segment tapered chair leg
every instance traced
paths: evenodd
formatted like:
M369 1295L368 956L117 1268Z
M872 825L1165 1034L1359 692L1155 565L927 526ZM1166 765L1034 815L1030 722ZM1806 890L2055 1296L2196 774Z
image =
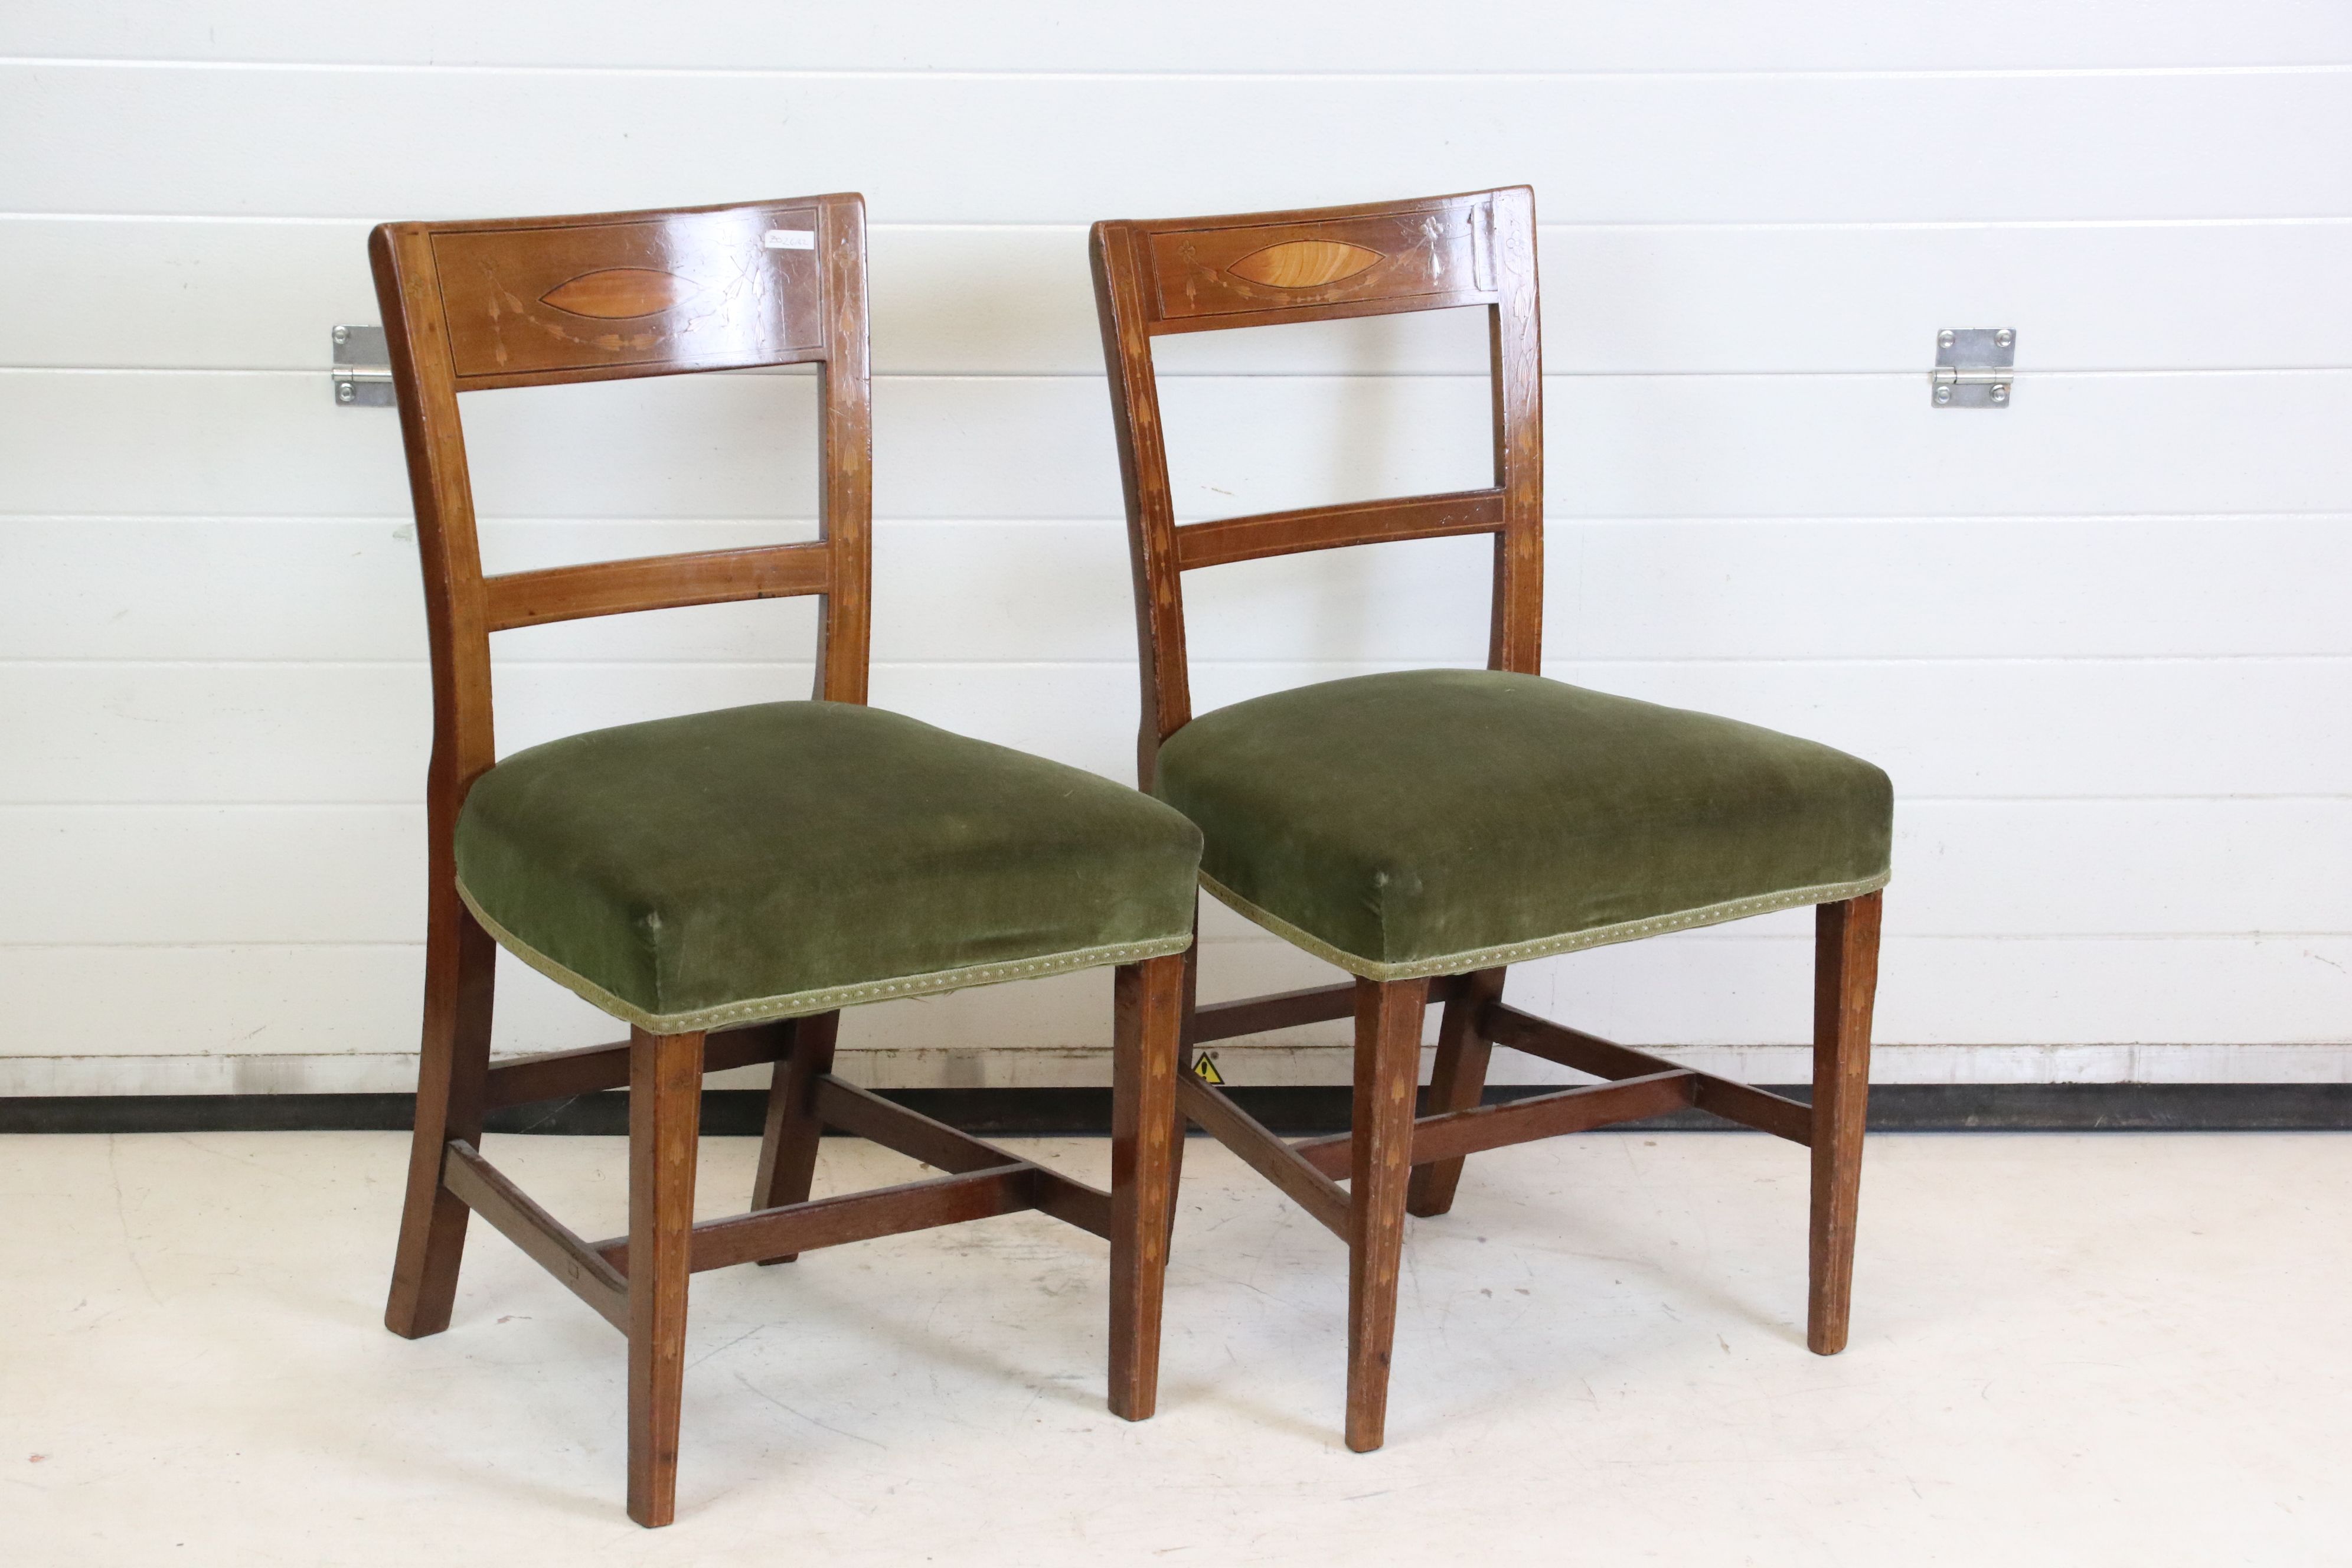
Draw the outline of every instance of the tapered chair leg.
M1346 1443L1352 1451L1371 1451L1382 1445L1413 1131L1420 1042L1428 991L1426 979L1381 983L1359 978L1356 986L1356 1037L1349 1231L1349 1322Z
M1183 966L1178 1073L1190 1074L1195 1069L1196 1057L1192 1033L1196 1014L1200 949L1197 900L1193 942L1181 955ZM1189 1124L1180 1110L1176 1119L1168 1181L1171 1194L1180 1193ZM1171 1247L1178 1205L1172 1199L1169 1205L1168 1223Z
M702 1034L656 1036L633 1028L630 1053L630 1219L628 1253L628 1513L633 1520L648 1528L669 1524L674 1517L704 1040Z
M494 994L496 944L457 899L452 883L436 887L428 929L425 1010L409 1170L394 1270L384 1319L389 1329L404 1337L419 1338L445 1331L450 1319L470 1211L442 1183L446 1146L455 1138L478 1146L483 1121Z
M1491 1044L1477 1031L1478 1014L1485 1005L1501 999L1507 969L1496 968L1471 973L1444 1005L1426 1109L1428 1114L1473 1109L1480 1103L1492 1052ZM1465 1161L1458 1156L1417 1167L1411 1177L1407 1205L1410 1214L1422 1216L1442 1215L1452 1207Z
M1127 1420L1145 1420L1155 1408L1165 1272L1177 1178L1176 1153L1183 1128L1176 1109L1176 1082L1183 1025L1186 968L1183 955L1167 955L1116 970L1108 1408Z
M1879 945L1882 894L1874 892L1858 899L1817 906L1817 917L1808 1345L1816 1354L1837 1354L1847 1343L1861 1167L1867 1110L1872 1017Z
M768 1026L790 1032L790 1052L776 1062L768 1098L761 1150L751 1203L753 1211L806 1201L810 1194L823 1127L813 1108L817 1079L832 1070L840 1015L836 1011L786 1021ZM762 1259L762 1266L793 1261L797 1253Z

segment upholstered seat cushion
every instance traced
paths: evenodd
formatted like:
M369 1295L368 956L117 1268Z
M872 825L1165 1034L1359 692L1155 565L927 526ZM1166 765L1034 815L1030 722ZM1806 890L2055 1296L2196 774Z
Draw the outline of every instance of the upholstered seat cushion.
M1352 973L1381 980L1454 973L1786 907L1853 898L1885 883L1888 868L1892 788L1880 768L1828 747L1729 720L1599 693L1537 677L1474 670L1417 670L1340 679L1283 691L1202 715L1160 748L1157 792L1204 829L1203 883L1223 900Z
M538 968L623 1019L664 1033L706 1028L1180 952L1191 940L1200 833L1162 803L1097 775L859 705L809 701L743 707L589 732L523 751L482 775L467 798L454 838L461 896L500 942Z

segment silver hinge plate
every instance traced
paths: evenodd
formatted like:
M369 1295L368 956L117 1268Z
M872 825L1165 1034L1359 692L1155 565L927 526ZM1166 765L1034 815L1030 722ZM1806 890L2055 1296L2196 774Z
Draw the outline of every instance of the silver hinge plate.
M1931 397L1935 407L2009 407L2013 372L2016 335L2013 328L1990 329L1946 329L1938 331L1936 367L1931 376Z
M395 403L384 329L376 325L336 325L331 331L333 393L337 405L346 406L392 406Z

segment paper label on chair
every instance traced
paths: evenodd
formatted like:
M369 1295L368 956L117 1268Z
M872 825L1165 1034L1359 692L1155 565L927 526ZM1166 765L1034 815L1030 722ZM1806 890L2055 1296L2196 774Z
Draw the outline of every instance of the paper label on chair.
M764 247L773 250L814 250L816 237L814 231L803 230L770 229L763 236Z

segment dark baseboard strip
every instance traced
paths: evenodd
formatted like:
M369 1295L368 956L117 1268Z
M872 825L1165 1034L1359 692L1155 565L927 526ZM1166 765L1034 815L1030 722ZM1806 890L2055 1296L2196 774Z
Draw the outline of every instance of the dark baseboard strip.
M2097 1084L1881 1085L1872 1093L1869 1124L1874 1131L2352 1131L2352 1084ZM205 1096L0 1097L0 1133L111 1133L254 1131L406 1131L414 1098L405 1094L287 1094ZM1102 1135L1109 1125L1110 1092L1100 1088L890 1090L887 1099L982 1135ZM1343 1087L1243 1088L1228 1090L1244 1109L1278 1132L1299 1136L1343 1131L1349 1122L1349 1090ZM626 1132L627 1095L616 1091L500 1110L489 1119L492 1131L614 1136ZM703 1131L715 1136L758 1136L765 1096L758 1090L713 1090L704 1095ZM1737 1131L1726 1122L1694 1111L1616 1126L1612 1131ZM1489 1102L1546 1092L1557 1086L1489 1088ZM1780 1087L1775 1091L1806 1100L1809 1089Z

